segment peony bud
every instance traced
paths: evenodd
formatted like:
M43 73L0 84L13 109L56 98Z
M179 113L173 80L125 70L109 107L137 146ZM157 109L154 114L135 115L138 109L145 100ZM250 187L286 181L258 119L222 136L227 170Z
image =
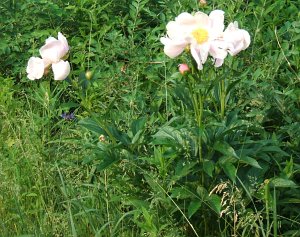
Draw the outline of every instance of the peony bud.
M183 76L186 72L190 71L190 70L187 64L179 64L179 71Z
M89 71L88 70L85 74L85 76L87 80L91 80L93 75L93 72Z

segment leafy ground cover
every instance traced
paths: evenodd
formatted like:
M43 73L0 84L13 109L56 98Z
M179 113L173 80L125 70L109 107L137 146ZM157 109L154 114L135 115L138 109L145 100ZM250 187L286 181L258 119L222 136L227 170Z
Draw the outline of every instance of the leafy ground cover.
M298 1L254 0L207 1L206 5L198 1L144 0L75 0L67 1L5 0L0 3L0 172L0 236L236 236L300 236L300 192L299 188L300 148L300 18ZM234 57L228 56L221 68L214 68L209 60L197 74L202 81L191 86L192 79L189 73L183 75L178 72L178 64L187 63L192 67L193 61L186 53L172 60L164 54L160 37L165 36L167 23L183 12L209 12L218 8L225 12L225 24L237 20L241 29L247 29L251 37L251 46ZM50 35L56 37L58 32L62 32L68 40L70 48L69 57L71 72L65 81L54 81L51 73L40 80L31 81L27 78L26 65L29 58L39 54L39 49ZM201 124L197 118L195 95L203 94Z

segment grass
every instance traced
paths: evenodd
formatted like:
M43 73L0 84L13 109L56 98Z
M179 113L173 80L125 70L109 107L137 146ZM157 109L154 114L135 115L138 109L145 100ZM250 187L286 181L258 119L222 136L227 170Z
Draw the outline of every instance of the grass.
M226 1L208 1L206 6L194 1L180 1L124 0L116 1L72 0L67 3L59 0L53 2L45 1L22 0L18 1L4 1L0 7L1 12L0 75L0 236L206 236L299 236L299 220L300 110L299 67L300 37L299 7L296 1ZM216 71L208 61L200 78L207 78L207 93L203 102L201 119L195 117L197 88L205 88L204 84L190 86L191 80L177 72L178 63L192 63L187 53L173 60L165 56L159 38L165 34L166 24L182 12L202 11L208 13L215 8L225 10L225 23L235 20L251 34L251 46L235 57L228 57L222 67ZM72 68L69 79L57 83L50 75L41 80L28 81L25 71L27 60L38 51L47 37L56 35L59 30L66 36L71 47L69 59ZM62 112L75 112L75 120L66 120L61 117ZM85 75L90 71L91 77Z

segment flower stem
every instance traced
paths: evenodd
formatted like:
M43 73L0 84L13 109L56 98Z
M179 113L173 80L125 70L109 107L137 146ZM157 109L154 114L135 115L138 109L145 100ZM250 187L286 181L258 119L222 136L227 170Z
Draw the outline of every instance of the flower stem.
M224 119L225 114L226 100L226 96L225 83L225 79L222 79L220 83L220 95L221 111L220 109L221 118Z
M191 97L192 97L192 101L194 112L196 122L198 131L197 142L197 148L198 148L195 152L195 156L197 156L198 154L200 164L203 164L202 147L202 138L200 132L202 125L203 114L204 102L205 98L202 94L200 89L196 90L194 88L196 87L196 83L197 83L194 77L192 77L188 84ZM201 175L201 179L202 185L204 182L204 176L203 171Z

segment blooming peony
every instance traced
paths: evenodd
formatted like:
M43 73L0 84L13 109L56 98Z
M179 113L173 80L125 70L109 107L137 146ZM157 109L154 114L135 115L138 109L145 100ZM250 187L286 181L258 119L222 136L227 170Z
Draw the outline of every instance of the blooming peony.
M213 57L215 66L218 67L222 65L224 60L228 54L234 55L248 47L250 43L250 36L247 31L239 29L236 22L229 25L224 32L224 12L220 10L214 10L208 15L199 11L193 15L185 12L176 17L174 21L170 21L167 25L167 37L161 37L160 41L164 44L164 51L167 56L174 58L181 54L188 47L192 56L196 62L199 70L201 70L209 55Z
M63 80L67 77L70 72L70 65L68 61L63 61L62 58L66 56L69 50L68 42L64 36L59 32L58 35L58 39L51 37L48 38L45 45L41 47L40 52L42 59L37 57L31 57L28 62L27 68L26 70L28 74L28 78L31 80L40 79L48 70L51 65L54 76L54 80Z
M203 65L206 61L211 49L211 46L218 37L223 33L224 27L224 12L220 10L215 10L210 13L209 17L207 14L200 12L195 13L195 16L188 13L181 13L174 21L170 21L166 26L167 30L167 37L162 37L161 41L164 45L164 51L169 57L173 58L181 54L188 45L191 53L197 64L198 69L202 69ZM219 57L224 57L224 55L220 55Z
M215 43L212 48L211 53L212 57L214 57L215 61L215 66L218 67L222 65L224 61L225 57L218 58L220 57L217 56L223 54L227 56L227 52L228 53L233 56L237 54L241 51L244 50L249 47L250 43L250 37L249 33L245 30L241 29L238 28L238 24L239 23L235 22L234 23L230 23L220 38L215 41Z

